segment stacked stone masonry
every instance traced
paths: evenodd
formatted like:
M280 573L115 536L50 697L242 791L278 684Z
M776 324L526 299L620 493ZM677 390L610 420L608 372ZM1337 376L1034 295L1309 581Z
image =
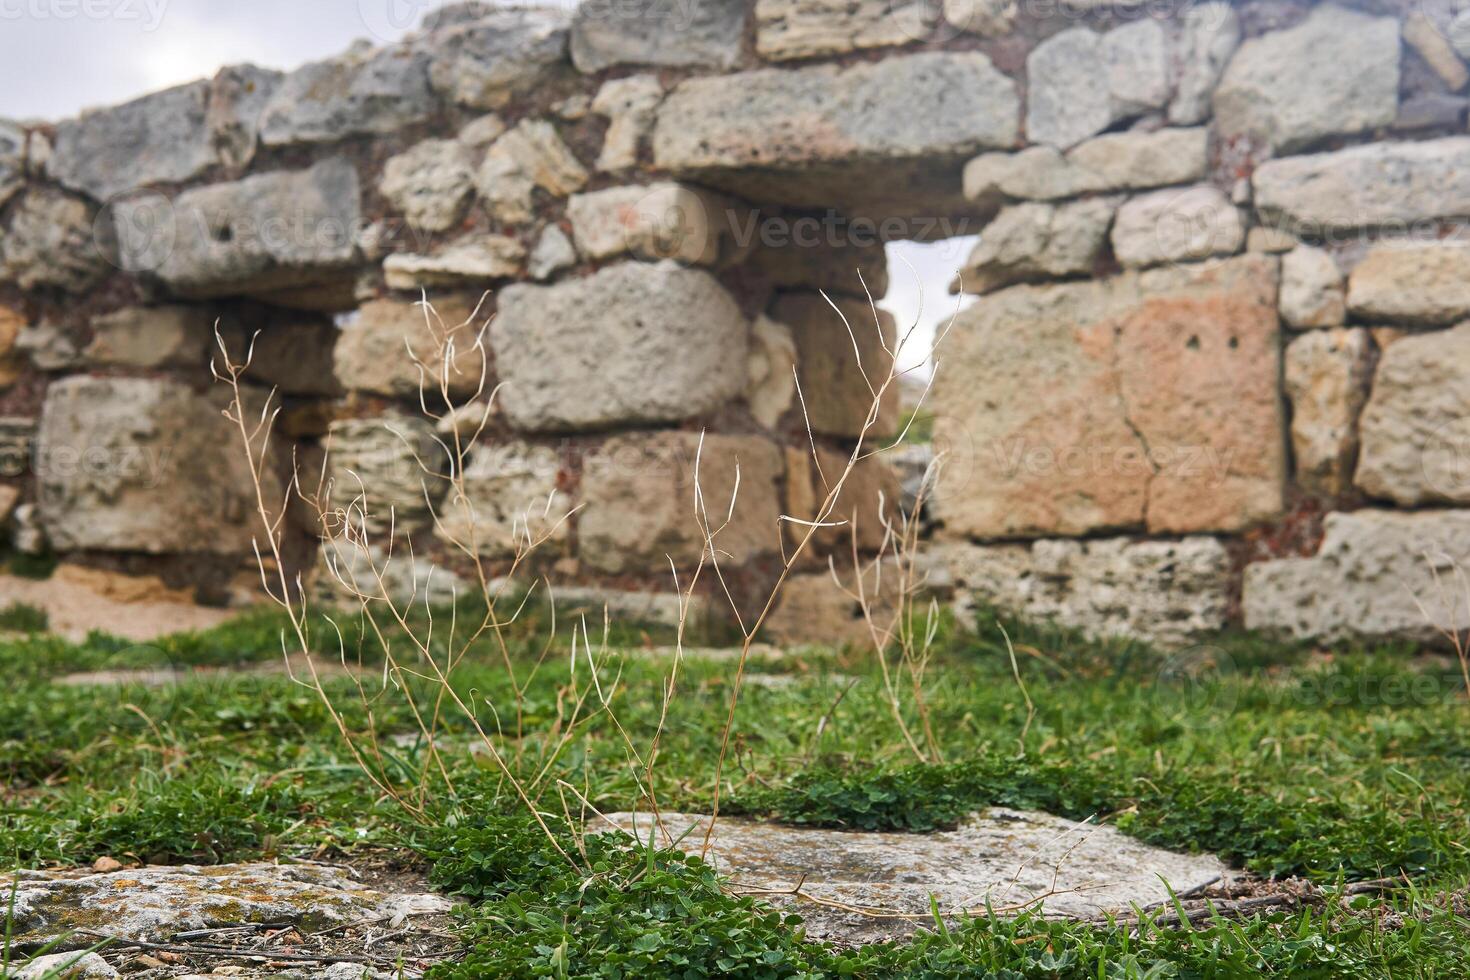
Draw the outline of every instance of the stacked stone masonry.
M657 0L631 5L589 1L576 11L461 4L436 10L418 34L281 72L247 66L55 124L0 122L0 527L14 548L237 567L252 554L253 496L209 363L254 347L246 401L281 407L267 488L279 493L291 458L324 468L340 497L372 485L366 521L377 534L414 535L417 562L445 564L471 524L485 529L476 551L504 562L521 536L546 537L547 567L569 583L663 590L706 549L693 509L696 465L706 499L730 510L720 553L743 584L766 580L824 490L826 470L903 427L896 397L869 413L871 379L886 374L901 325L870 308L888 286L884 240L980 233L952 288L977 296L948 330L929 407L944 464L928 517L933 587L1091 632L1186 645L1231 622L1318 639L1428 635L1458 615L1434 589L1470 559L1470 140L1466 127L1470 29L1434 4L1255 0L1146 5L1068 0L1031 9L1007 0ZM822 530L777 622L859 639L849 597L823 589L825 556L876 552L904 491L881 455L864 462L838 506L851 531ZM483 432L465 473L465 500L423 490L444 440ZM424 418L423 387L469 403L443 419ZM320 529L299 514L291 527L309 542Z

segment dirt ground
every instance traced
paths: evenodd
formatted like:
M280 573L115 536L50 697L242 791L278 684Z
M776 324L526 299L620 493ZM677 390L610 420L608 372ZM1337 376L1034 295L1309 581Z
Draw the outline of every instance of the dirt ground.
M47 612L51 632L78 642L94 629L127 639L144 643L170 633L211 628L238 614L236 610L202 607L192 602L187 592L170 589L156 578L124 576L71 565L61 565L50 578L41 581L0 574L0 609L18 601Z

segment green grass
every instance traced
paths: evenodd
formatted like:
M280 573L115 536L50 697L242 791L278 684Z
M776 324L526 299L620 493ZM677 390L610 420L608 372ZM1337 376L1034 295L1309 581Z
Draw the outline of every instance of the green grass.
M1262 875L1306 875L1330 889L1352 880L1403 873L1414 886L1387 896L1194 926L1127 928L985 917L902 944L849 952L807 941L787 918L728 896L700 863L610 840L598 845L597 875L575 876L529 824L483 757L457 752L450 761L454 792L438 787L421 822L382 800L355 764L315 694L281 676L211 676L172 687L79 688L50 683L57 674L103 669L259 662L279 657L281 620L263 613L218 629L139 646L97 635L78 645L41 635L0 642L0 864L87 864L102 855L151 861L217 861L389 848L428 860L438 884L470 900L461 920L469 954L435 977L547 976L1176 977L1470 976L1463 892L1470 870L1464 830L1470 823L1470 712L1452 668L1407 648L1333 651L1330 657L1248 636L1220 637L1206 654L1171 658L1134 643L1086 643L1067 633L1009 623L1035 713L1030 719L994 621L983 616L976 636L950 636L930 673L929 706L947 761L921 766L903 746L870 656L836 652L757 666L792 674L790 685L746 687L723 791L727 809L818 825L922 831L951 825L976 806L1004 804L1109 820L1131 835L1178 849L1211 851ZM604 711L587 716L561 751L551 752L568 698L567 633L532 677L550 619L533 610L511 636L510 652L527 680L520 739L496 736L502 751L526 772L547 770L538 786L545 810L560 812L552 777L581 788L604 811L643 804L616 727ZM707 808L732 665L688 660L664 730L654 784L662 807ZM657 726L665 661L631 656L603 666L600 677L633 743L646 748ZM507 729L508 680L488 645L460 668L455 685L477 706L496 701ZM404 701L390 692L371 705L380 731L410 733L414 724ZM407 781L426 763L420 746L385 746L384 772ZM368 716L344 680L330 682L350 729L365 730ZM349 658L377 664L383 652L346 622ZM630 645L664 642L666 632L628 626L615 639ZM449 716L449 738L470 738L468 722ZM497 716L481 706L479 722L494 734Z
M0 632L41 633L49 627L49 617L45 611L24 603L16 602L0 608Z

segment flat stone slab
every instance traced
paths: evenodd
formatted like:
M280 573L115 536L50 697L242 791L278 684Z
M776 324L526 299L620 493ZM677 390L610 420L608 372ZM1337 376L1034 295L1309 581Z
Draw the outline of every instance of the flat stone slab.
M789 906L802 915L812 938L872 942L901 937L932 921L930 895L945 915L985 914L987 900L999 915L1033 907L1052 917L1089 918L1170 900L1165 881L1179 894L1199 889L1232 873L1214 856L1180 854L1146 845L1109 826L1080 823L1041 813L992 808L976 814L955 831L923 834L856 832L799 827L733 818L719 819L709 858L740 892ZM705 815L664 813L661 844L677 843L683 850L698 853L709 821ZM653 821L649 814L618 813L607 817L614 825L646 841ZM780 895L800 885L800 896Z
M446 913L453 905L446 897L427 893L393 894L365 887L342 869L319 865L281 865L250 863L207 867L152 867L108 873L23 871L0 877L0 893L8 896L16 883L13 936L18 949L35 948L59 939L61 948L84 948L95 944L98 934L126 940L166 942L181 932L256 923L289 924L311 932L376 919L400 923L410 917Z

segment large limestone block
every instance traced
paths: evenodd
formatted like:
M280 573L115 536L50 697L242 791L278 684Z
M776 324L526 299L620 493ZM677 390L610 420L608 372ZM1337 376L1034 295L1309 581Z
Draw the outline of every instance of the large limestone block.
M1267 222L1287 226L1307 236L1318 237L1332 230L1402 226L1438 218L1470 215L1470 138L1453 137L1414 143L1382 143L1359 146L1333 152L1269 161L1258 167L1253 176L1254 204Z
M93 318L91 323L93 338L83 353L89 363L98 365L132 367L148 370L172 368L202 368L215 350L214 317L207 307L170 305L157 307L129 307Z
M261 142L266 146L329 143L354 135L384 135L429 118L436 110L438 104L428 78L429 53L421 48L403 45L379 49L361 43L339 57L310 63L287 74L263 109L260 125Z
M1367 399L1373 352L1372 338L1366 329L1340 329L1314 330L1292 341L1285 351L1285 383L1292 410L1291 434L1297 481L1305 490L1333 496L1341 495L1349 489L1358 446L1357 420Z
M650 0L646 3L629 4L608 0L594 0L580 4L573 21L570 46L572 60L579 71L591 74L619 65L728 68L739 59L749 7L746 3L727 0Z
M474 191L473 155L470 148L456 140L426 140L387 161L380 185L381 192L404 214L411 226L433 232L445 231L458 224Z
M510 424L526 432L594 430L623 425L676 421L709 413L743 392L746 382L749 325L732 298L708 273L667 263L652 264L633 262L608 267L588 277L566 280L545 287L519 283L502 291L491 336L498 373L503 382L502 403Z
M574 501L570 494L559 488L563 467L561 455L554 447L515 442L486 442L475 447L464 469L462 491L454 487L447 493L434 535L464 551L490 558L510 558L531 552L535 547L554 549L569 538Z
M1315 8L1302 23L1287 29L1268 33L1243 43L1225 70L1213 97L1218 130L1227 138L1247 137L1280 154L1299 151L1332 136L1354 134L1392 123L1397 111L1400 73L1400 43L1398 21L1392 17L1375 17L1328 4Z
M1447 325L1470 316L1470 246L1462 242L1443 243L1386 243L1375 246L1354 269L1349 280L1347 304L1354 317L1371 322L1390 322L1424 325Z
M653 140L655 165L684 175L725 168L756 167L782 169L866 159L941 157L1013 145L1017 135L1017 100L1014 83L997 70L983 53L917 53L849 67L828 65L790 70L767 69L730 75L689 79L679 84L660 107Z
M517 97L534 92L556 74L558 68L566 63L570 17L568 11L551 6L488 10L467 23L448 25L428 36L427 44L434 54L428 71L433 88L447 99L470 108L499 109Z
M333 352L334 373L342 388L386 396L418 404L421 390L426 404L436 411L444 408L440 390L447 383L451 398L462 399L494 384L485 378L489 356L481 336L491 315L477 310L474 298L456 295L432 298L428 309L421 302L386 299L367 302L344 323Z
M800 521L817 522L828 495L837 490L832 509L819 523L838 525L813 529L811 541L817 551L835 553L838 557L851 556L854 546L861 555L900 548L902 488L895 468L889 464L885 454L868 456L866 447L862 458L853 463L850 453L819 447L814 455L808 446L786 448L786 514ZM786 526L787 539L793 548L806 536L810 526L790 522Z
M767 60L779 61L850 52L857 50L901 45L923 37L936 21L938 12L934 5L913 0L756 0L756 51Z
M78 377L59 380L48 388L38 433L37 486L42 521L52 546L61 551L79 550L237 554L250 553L252 536L259 533L251 476L240 434L221 412L228 400L223 389L201 394L181 383L159 379ZM246 411L258 412L260 405L251 403Z
M1082 631L1092 637L1132 637L1166 646L1182 646L1225 628L1231 600L1230 557L1221 543L1213 537L1191 536L1178 541L1138 541L1122 537L1087 540L1040 540L1027 545L977 545L961 542L942 542L933 549L932 559L947 571L962 599L981 602L1020 616Z
M1227 2L1208 2L1189 7L1183 14L1181 32L1176 49L1176 58L1180 68L1175 94L1168 108L1168 120L1175 125L1194 125L1205 121L1210 115L1212 96L1221 75L1240 42L1241 30L1238 14Z
M967 293L984 294L1012 284L1089 275L1101 258L1119 201L1115 198L1095 197L1058 205L1030 202L1008 206L987 226L955 282Z
M549 121L528 118L492 143L476 175L476 187L489 213L502 222L516 223L529 221L533 214L533 192L539 187L555 197L564 197L582 188L588 180L587 171Z
M600 260L627 253L647 260L670 259L686 264L719 265L738 254L735 239L748 208L737 208L733 200L698 188L672 182L663 182L647 185L625 185L571 196L567 208L579 254Z
M1152 19L1141 19L1100 34L1084 27L1074 27L1054 35L1035 47L1027 58L1028 97L1025 130L1030 140L1064 149L1103 131L1118 121L1163 107L1170 97L1168 43L1162 26Z
M1470 568L1470 511L1432 510L1410 513L1376 510L1328 514L1324 540L1315 557L1290 558L1251 564L1245 568L1243 603L1245 626L1250 629L1280 631L1301 639L1328 641L1398 638L1442 640L1435 627L1470 628L1463 597L1454 587L1455 569Z
M102 278L111 268L105 248L107 243L96 234L92 210L80 199L49 188L28 191L16 207L8 230L0 233L0 281L10 281L24 289L53 288L71 292L83 292Z
M611 574L639 573L660 575L668 573L671 558L683 578L705 551L704 534L696 508L696 462L706 521L712 528L725 527L715 540L722 566L740 566L759 556L780 554L782 453L774 443L753 436L705 435L686 431L630 434L611 439L585 462L581 490L584 507L578 518L578 555L587 566Z
M424 289L481 287L494 281L516 278L519 274L526 258L524 246L517 240L508 236L487 234L470 234L447 245L440 251L431 255L400 254L387 257L383 264L385 283L390 289L419 291Z
M266 298L279 291L340 284L350 280L357 255L356 239L361 222L360 189L355 167L341 158L330 158L306 170L273 172L185 191L171 204L154 196L117 206L114 216L122 267L130 273L158 278L174 294L187 298L251 295Z
M371 537L371 544L387 548L389 533L396 538L409 537L432 526L434 512L447 487L442 475L448 466L448 455L434 436L432 422L421 416L396 412L375 418L340 419L331 423L326 444L329 509L340 514L343 522L359 532L365 530Z
M1375 375L1372 392L1360 423L1362 448L1356 479L1357 486L1368 494L1407 506L1439 502L1470 503L1470 322L1449 330L1400 338L1385 349Z
M1322 249L1299 244L1283 256L1280 306L1283 319L1294 328L1336 327L1345 321L1346 309L1342 274L1333 257Z
M1159 190L1133 198L1118 208L1111 235L1114 254L1124 266L1143 267L1175 262L1192 262L1218 255L1230 255L1240 251L1245 241L1244 221L1239 211L1220 190L1210 185L1199 185L1191 188Z
M935 440L951 452L935 498L936 513L951 532L983 538L1030 537L1135 528L1171 533L1238 529L1280 513L1284 471L1284 423L1277 384L1279 372L1276 262L1267 256L1247 257L1073 284L1011 287L962 312L946 340L947 354L934 382Z
M1205 178L1208 160L1208 129L1193 128L1107 134L1085 141L1064 154L1050 146L1031 147L1014 154L990 153L976 158L966 165L963 178L965 197L974 201L1009 198L1053 200L1097 192L1149 188L1196 182Z
M890 313L875 310L864 300L831 296L831 301L817 293L795 292L780 294L768 310L770 318L790 329L796 347L797 373L806 422L816 434L852 439L862 434L873 410L876 393L892 369L897 327ZM869 445L896 432L898 408L898 385L890 386L866 434Z

